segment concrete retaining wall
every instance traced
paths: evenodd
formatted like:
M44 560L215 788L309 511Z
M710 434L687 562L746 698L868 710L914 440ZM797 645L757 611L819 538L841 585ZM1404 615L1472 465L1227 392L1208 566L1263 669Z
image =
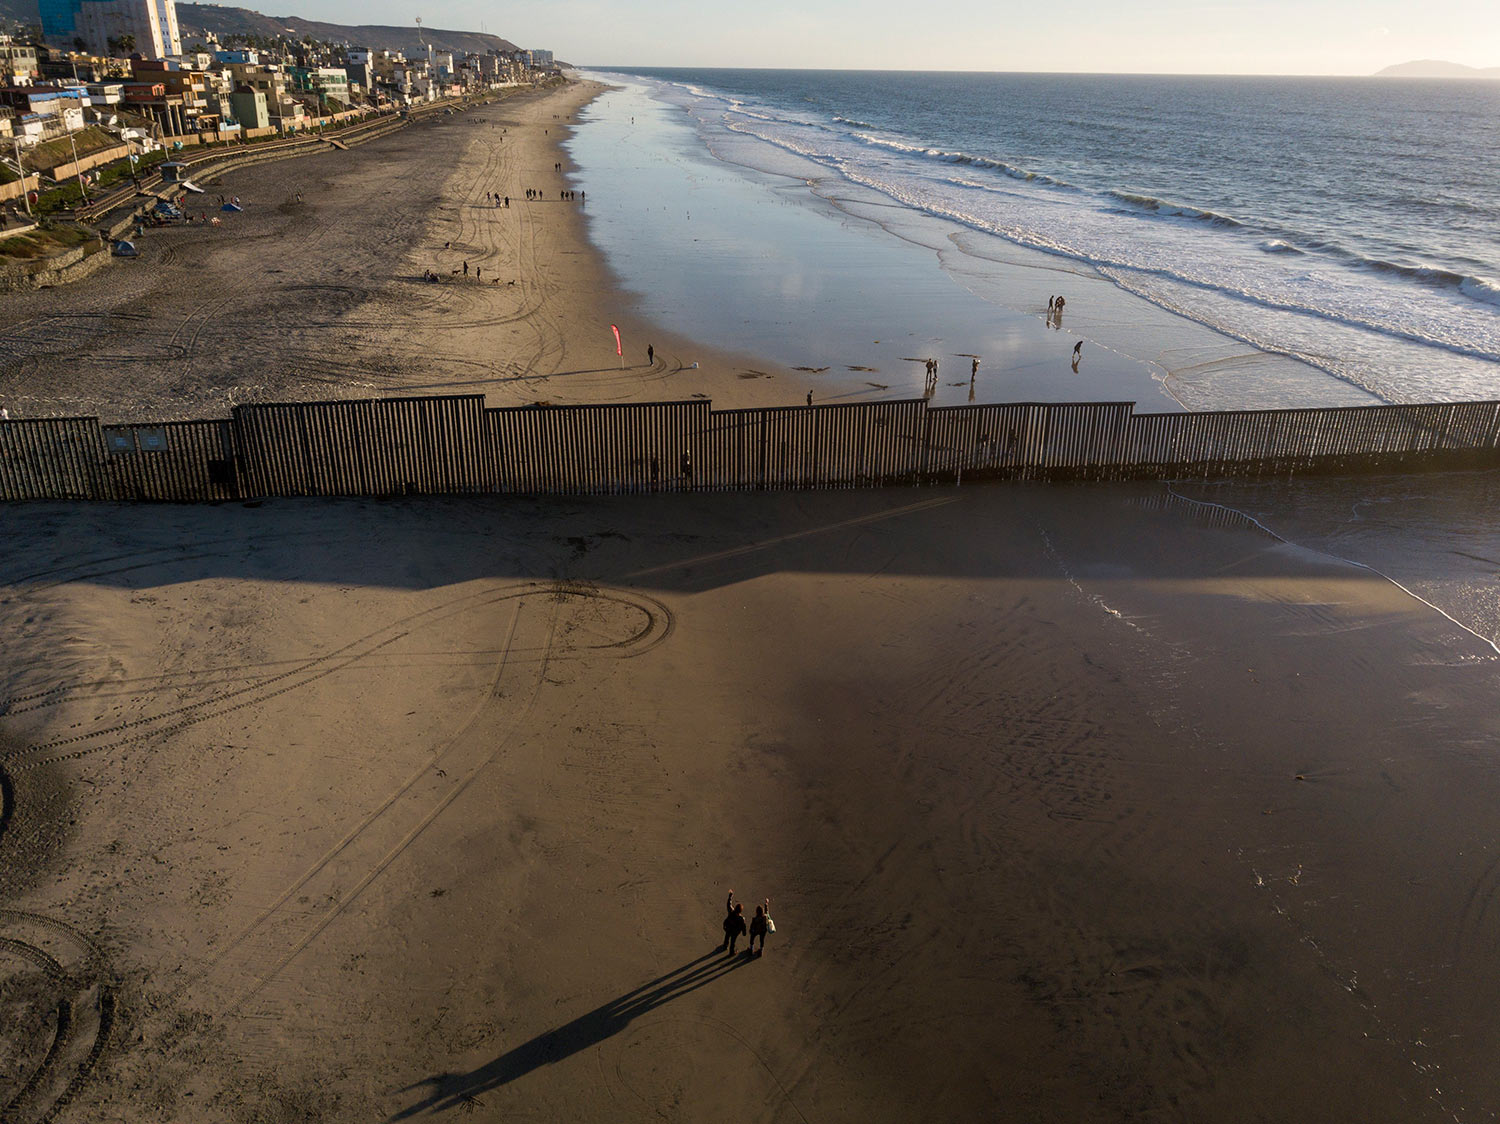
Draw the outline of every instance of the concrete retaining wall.
M110 261L110 253L97 242L77 247L50 258L0 265L0 292L23 292L76 281L95 272Z

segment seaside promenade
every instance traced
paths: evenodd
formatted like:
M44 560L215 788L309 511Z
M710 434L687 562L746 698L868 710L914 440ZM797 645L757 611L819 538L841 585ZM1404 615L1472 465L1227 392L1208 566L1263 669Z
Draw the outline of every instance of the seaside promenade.
M357 149L237 171L222 186L247 201L242 226L148 235L144 255L70 288L0 303L0 396L14 433L72 434L71 465L127 498L215 500L202 504L0 503L0 1112L18 1121L502 1120L1009 1121L1479 1120L1499 1107L1493 910L1500 782L1495 771L1494 471L1289 478L1117 480L980 487L800 487L797 464L765 491L708 488L730 445L690 446L691 484L682 485L684 433L756 434L735 448L828 450L834 433L862 447L1011 456L1101 450L1099 434L1194 433L1200 450L1224 446L1213 418L1109 406L867 405L865 371L829 372L812 407L762 360L675 337L640 318L585 238L585 204L558 199L569 174L559 136L593 90L578 84L414 126ZM1284 425L1291 457L1424 456L1493 449L1500 418L1493 403L1317 412L1360 423ZM594 466L555 488L405 487L468 454L455 432L539 465ZM725 892L770 899L777 927L760 958L717 952ZM587 438L633 416L661 448ZM149 480L202 495L130 492ZM1245 413L1236 439L1269 440ZM892 425L836 428L887 410Z

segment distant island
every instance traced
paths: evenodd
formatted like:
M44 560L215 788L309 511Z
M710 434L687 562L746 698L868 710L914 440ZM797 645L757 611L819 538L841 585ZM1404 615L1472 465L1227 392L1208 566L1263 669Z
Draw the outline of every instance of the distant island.
M1441 60L1418 60L1387 67L1377 72L1376 77L1414 78L1467 78L1500 79L1500 67L1477 68Z

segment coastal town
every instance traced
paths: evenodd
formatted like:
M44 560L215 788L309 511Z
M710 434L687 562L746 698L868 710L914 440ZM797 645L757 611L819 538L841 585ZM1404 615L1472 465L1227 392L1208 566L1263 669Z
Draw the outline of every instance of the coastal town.
M0 195L7 226L32 216L86 206L109 183L130 178L187 150L291 137L439 102L542 81L559 73L550 50L461 51L443 48L437 34L421 35L426 49L412 52L290 36L274 39L251 35L185 37L179 28L174 0L43 0L40 25L27 36L0 35Z

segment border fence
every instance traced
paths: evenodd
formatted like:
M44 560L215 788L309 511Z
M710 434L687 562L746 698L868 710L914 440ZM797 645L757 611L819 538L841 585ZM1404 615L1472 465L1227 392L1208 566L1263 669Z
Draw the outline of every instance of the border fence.
M856 404L717 410L706 400L637 404L487 408L481 394L239 406L228 419L103 426L95 417L0 421L0 500L214 501L282 496L369 497L482 493L605 494L656 491L848 488L961 482L966 479L1059 480L1167 479L1500 466L1500 401L1137 415L1131 403L1025 403L932 407L922 399Z

